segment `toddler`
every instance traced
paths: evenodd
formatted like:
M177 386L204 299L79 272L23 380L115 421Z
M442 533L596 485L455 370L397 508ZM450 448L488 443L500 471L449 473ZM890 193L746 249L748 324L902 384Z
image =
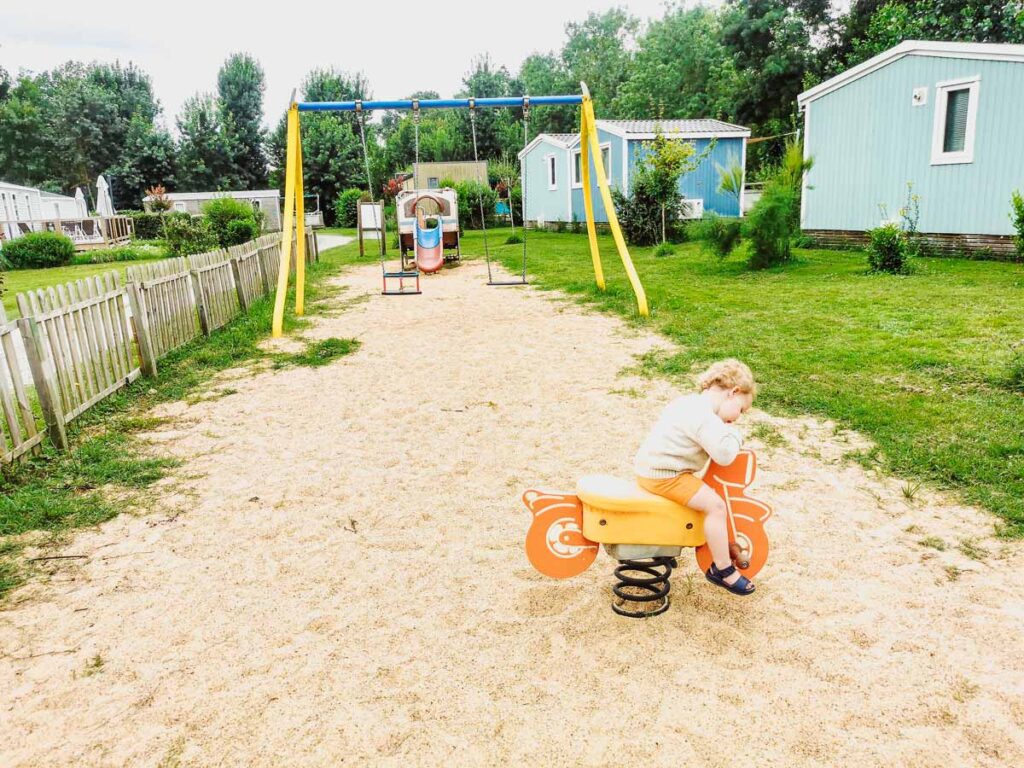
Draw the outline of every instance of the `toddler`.
M725 502L697 476L710 459L723 466L732 464L742 447L742 436L731 424L750 408L757 390L750 367L735 359L727 359L715 363L697 379L701 392L678 397L666 407L636 455L635 472L641 488L703 513L705 536L713 557L713 564L705 575L709 581L740 596L754 592L754 584L735 569L730 557Z

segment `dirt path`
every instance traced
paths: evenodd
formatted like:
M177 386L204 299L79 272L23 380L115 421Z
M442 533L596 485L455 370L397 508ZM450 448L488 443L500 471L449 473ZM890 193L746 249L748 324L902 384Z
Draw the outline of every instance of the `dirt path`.
M479 263L427 279L422 297L382 298L375 267L345 275L344 311L317 321L313 336L359 336L363 349L331 366L242 376L223 385L236 394L166 408L173 422L150 436L159 451L185 459L182 469L162 487L159 510L144 518L125 516L75 538L65 551L90 559L59 562L48 581L23 589L0 617L0 766L104 765L259 766L362 765L772 765L1003 766L1024 764L1024 588L1010 559L1023 549L986 538L993 519L924 492L908 503L896 481L875 478L841 457L859 441L815 421L770 419L787 443L758 449L762 470L753 492L777 509L768 529L774 548L754 598L740 600L706 584L686 552L674 577L673 606L663 617L642 621L619 618L609 608L612 561L603 554L586 574L564 583L547 580L530 569L521 547L529 518L518 497L528 485L569 486L585 471L627 472L636 444L673 391L666 384L617 375L641 352L666 342L532 289L487 289ZM992 554L980 561L962 555L957 544L972 537ZM945 551L920 545L926 537L941 537Z

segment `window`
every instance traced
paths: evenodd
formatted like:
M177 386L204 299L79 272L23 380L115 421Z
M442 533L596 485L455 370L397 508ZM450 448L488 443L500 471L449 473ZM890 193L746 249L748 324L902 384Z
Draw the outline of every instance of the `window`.
M439 177L428 177L428 189L435 189L439 188Z
M186 202L174 202L174 210L178 212L186 212Z
M261 202L258 200L254 199L250 201L253 209L255 210L253 211L260 211L261 209Z
M572 187L577 188L582 188L582 150L574 150L573 156ZM603 144L601 148L602 161L605 173L610 179L612 175L611 164L610 144Z
M545 160L547 167L548 187L551 191L557 189L556 160L555 155L551 154L545 156Z
M931 159L931 165L973 163L973 155L980 77L974 77L937 83L936 92Z

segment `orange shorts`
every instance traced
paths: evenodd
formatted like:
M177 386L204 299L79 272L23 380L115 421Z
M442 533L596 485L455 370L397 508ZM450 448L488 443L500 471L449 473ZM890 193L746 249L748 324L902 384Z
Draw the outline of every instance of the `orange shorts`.
M669 499L686 507L692 498L703 485L703 481L690 472L683 472L673 477L664 479L654 479L637 476L636 481L641 488L649 492Z

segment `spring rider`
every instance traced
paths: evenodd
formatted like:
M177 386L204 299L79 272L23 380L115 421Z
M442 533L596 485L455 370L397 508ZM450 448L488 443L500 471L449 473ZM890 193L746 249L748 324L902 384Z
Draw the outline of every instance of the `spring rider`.
M608 475L586 475L578 481L575 493L537 490L527 490L521 497L533 516L526 538L526 553L534 568L548 577L563 579L581 574L595 561L600 543L619 564L614 571L617 580L612 590L618 599L611 607L619 615L636 618L659 615L669 608L670 577L683 547L694 547L699 568L705 573L713 562L710 549L705 542L702 513L640 489L635 483ZM754 480L756 469L755 453L744 449L728 467L710 463L702 480L725 500L732 562L743 575L752 579L767 561L769 543L762 524L773 514L770 506L743 493Z

